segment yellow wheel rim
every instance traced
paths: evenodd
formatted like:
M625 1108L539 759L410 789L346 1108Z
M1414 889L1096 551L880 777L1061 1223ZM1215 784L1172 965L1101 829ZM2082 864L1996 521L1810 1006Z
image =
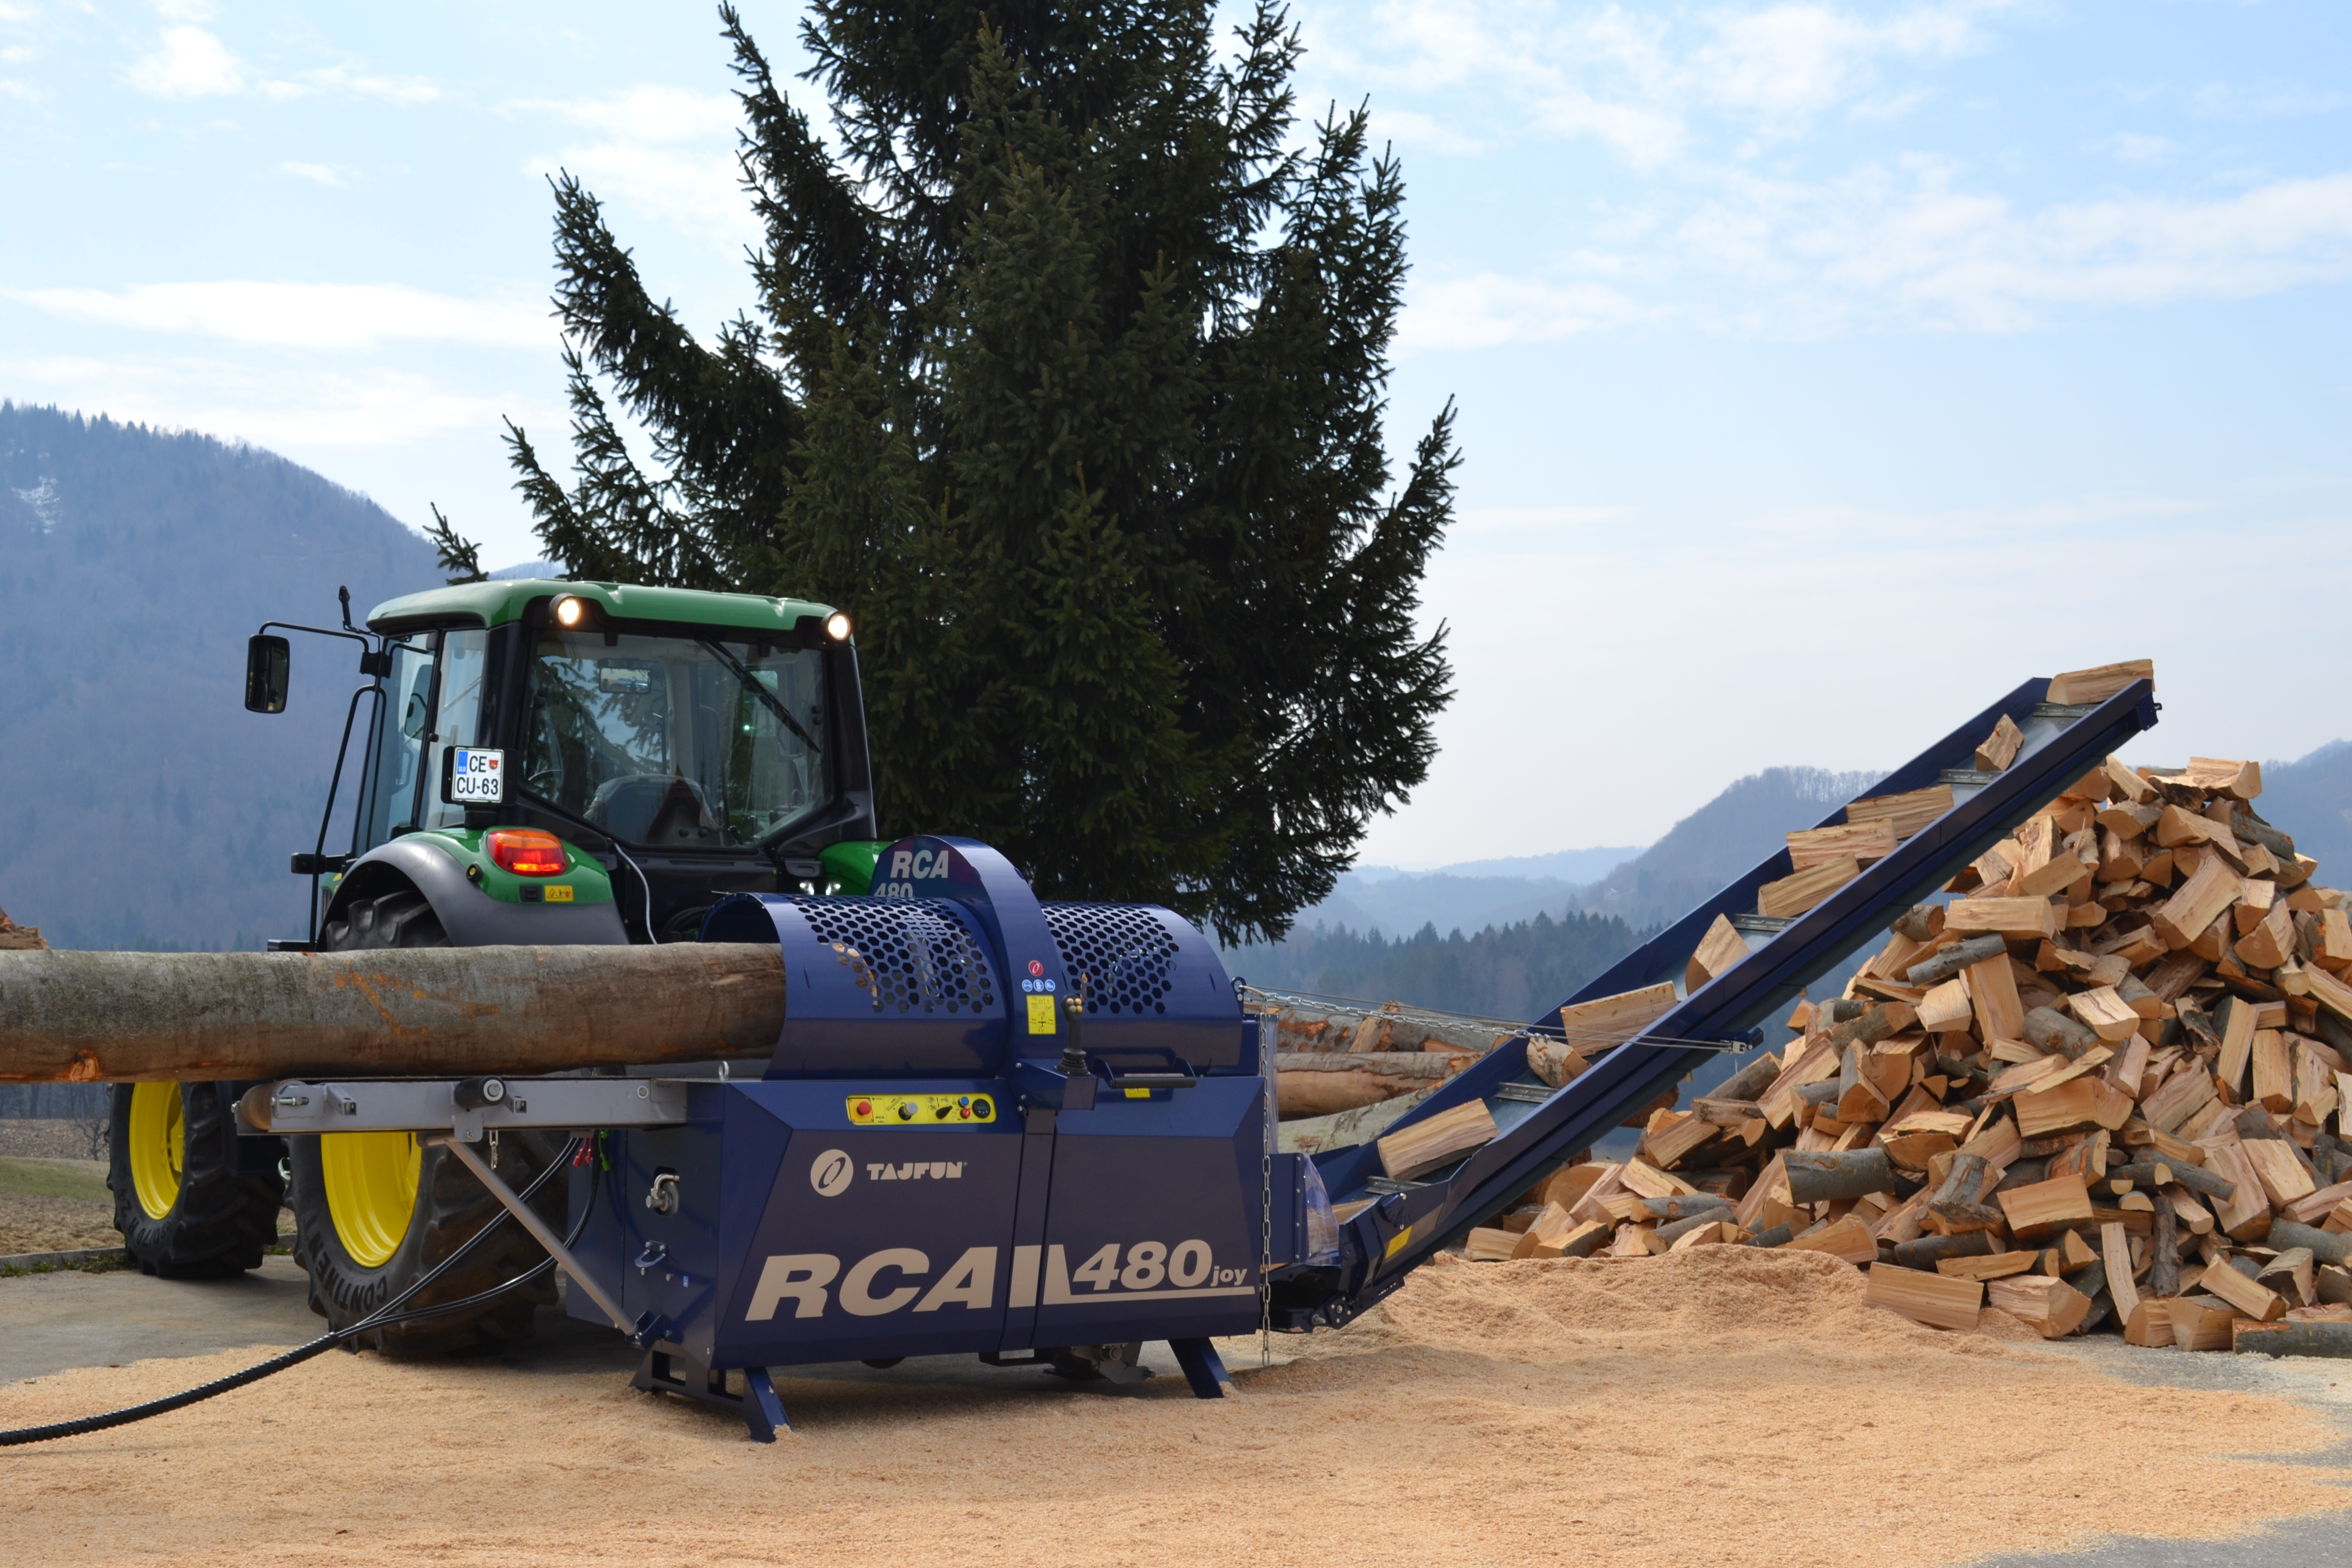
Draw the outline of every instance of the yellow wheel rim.
M393 1257L408 1229L416 1203L421 1173L421 1152L413 1132L376 1131L321 1135L320 1155L330 1215L345 1252L362 1268L379 1268Z
M140 1082L133 1086L128 1136L130 1162L134 1188L142 1207L151 1218L163 1219L172 1212L178 1199L185 1155L185 1133L181 1089L176 1082Z

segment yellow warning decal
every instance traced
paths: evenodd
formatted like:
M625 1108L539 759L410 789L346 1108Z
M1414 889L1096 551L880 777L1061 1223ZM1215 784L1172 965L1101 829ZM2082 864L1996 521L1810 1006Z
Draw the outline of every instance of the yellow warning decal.
M1031 994L1026 998L1027 1005L1028 1033L1032 1035L1052 1035L1055 1033L1054 999L1051 995Z
M1412 1237L1413 1227L1410 1225L1401 1231L1388 1243L1385 1250L1384 1258L1392 1258L1408 1244Z
M845 1099L848 1117L853 1125L870 1127L919 1127L965 1126L992 1122L997 1118L994 1098L987 1094L911 1093L852 1094Z
M544 901L565 903L573 901L574 890L572 885L549 885L544 888Z
M1125 1097L1131 1100L1150 1100L1152 1096L1152 1091L1148 1089L1130 1088L1124 1090Z

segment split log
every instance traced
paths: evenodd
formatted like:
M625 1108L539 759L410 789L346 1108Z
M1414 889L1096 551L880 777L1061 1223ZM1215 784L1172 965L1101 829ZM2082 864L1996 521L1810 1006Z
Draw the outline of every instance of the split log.
M1991 1256L1998 1250L1990 1232L1982 1230L1948 1235L1923 1236L1894 1246L1893 1260L1901 1267L1926 1271L1935 1271L1942 1261L1952 1258Z
M2234 1323L2239 1321L2236 1310L2226 1302L2207 1295L2191 1295L2175 1299L2170 1305L2175 1346L2185 1351L2231 1350Z
M2058 1339L2071 1333L2086 1321L2092 1306L2091 1300L2058 1278L2043 1275L2022 1275L1985 1282L1986 1304L2007 1312L2034 1328L2044 1339Z
M1843 1152L1786 1151L1781 1158L1791 1203L1800 1204L1855 1198L1895 1189L1895 1172L1884 1147L1876 1146Z
M19 1082L274 1079L290 1077L524 1074L604 1065L650 1064L772 1054L784 1022L786 985L782 954L772 944L687 943L649 946L476 947L320 953L0 952L0 1080Z
M1986 1289L1983 1281L1924 1273L1879 1263L1870 1266L1864 1299L1865 1305L1886 1310L1931 1327L1959 1331L1973 1330L1977 1325Z
M1769 1249L1781 1247L1792 1239L1793 1233L1790 1226L1786 1224L1779 1224L1738 1245Z
M1378 1140L1376 1147L1386 1174L1394 1181L1411 1180L1434 1170L1494 1140L1499 1130L1484 1100L1469 1100L1395 1130Z
M1663 1197L1646 1197L1640 1200L1641 1211L1652 1218L1668 1221L1678 1221L1704 1215L1711 1215L1715 1217L1728 1217L1735 1205L1732 1200L1717 1194L1701 1193L1690 1194L1676 1194Z

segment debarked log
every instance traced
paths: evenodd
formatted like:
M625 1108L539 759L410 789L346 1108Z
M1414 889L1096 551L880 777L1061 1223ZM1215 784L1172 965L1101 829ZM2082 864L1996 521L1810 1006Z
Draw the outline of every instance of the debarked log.
M681 943L658 946L475 947L320 953L171 953L38 951L0 952L0 1082L251 1079L293 1077L520 1073L771 1055L785 1022L785 973L779 949L767 944Z
M1352 1053L1282 1053L1276 1057L1277 1096L1280 1116L1290 1119L1332 1114L1431 1089L1444 1081L1461 1058L1443 1052L1383 1052Z

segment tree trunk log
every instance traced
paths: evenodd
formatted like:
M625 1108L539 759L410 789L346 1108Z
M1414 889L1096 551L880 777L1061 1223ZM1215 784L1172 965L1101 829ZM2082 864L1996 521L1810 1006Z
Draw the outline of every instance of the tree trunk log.
M2352 1358L2352 1323L2279 1321L2259 1323L2243 1320L2233 1325L2233 1349L2241 1353L2339 1358Z
M1781 1157L1792 1203L1800 1205L1859 1197L1895 1189L1895 1173L1884 1146L1843 1152L1785 1151Z
M2342 1266L2352 1252L2352 1236L2332 1233L2280 1218L2273 1221L2265 1245L2280 1252L2297 1247L2309 1247L2318 1261Z
M2191 1191L2226 1202L2234 1196L2236 1184L2207 1169L2190 1164L2184 1161L2142 1159L2126 1165L2109 1168L2106 1175L2128 1175L2138 1187L2151 1188L2157 1185L2155 1166L2161 1164L2167 1168L2173 1182Z
M2148 1280L2149 1294L2153 1297L2168 1299L2179 1296L2180 1284L2178 1243L2177 1216L2168 1204L2159 1201L2156 1205L2151 1244L2151 1264Z
M660 946L375 950L341 953L162 953L59 951L0 952L0 1082L203 1080L314 1076L459 1075L541 1072L602 1065L652 1064L772 1054L785 1019L785 976L780 952L772 945L683 943Z
M1988 934L1960 942L1906 971L1906 981L1912 985L1926 986L1943 983L1970 965L2006 953L2006 942L1999 934Z

